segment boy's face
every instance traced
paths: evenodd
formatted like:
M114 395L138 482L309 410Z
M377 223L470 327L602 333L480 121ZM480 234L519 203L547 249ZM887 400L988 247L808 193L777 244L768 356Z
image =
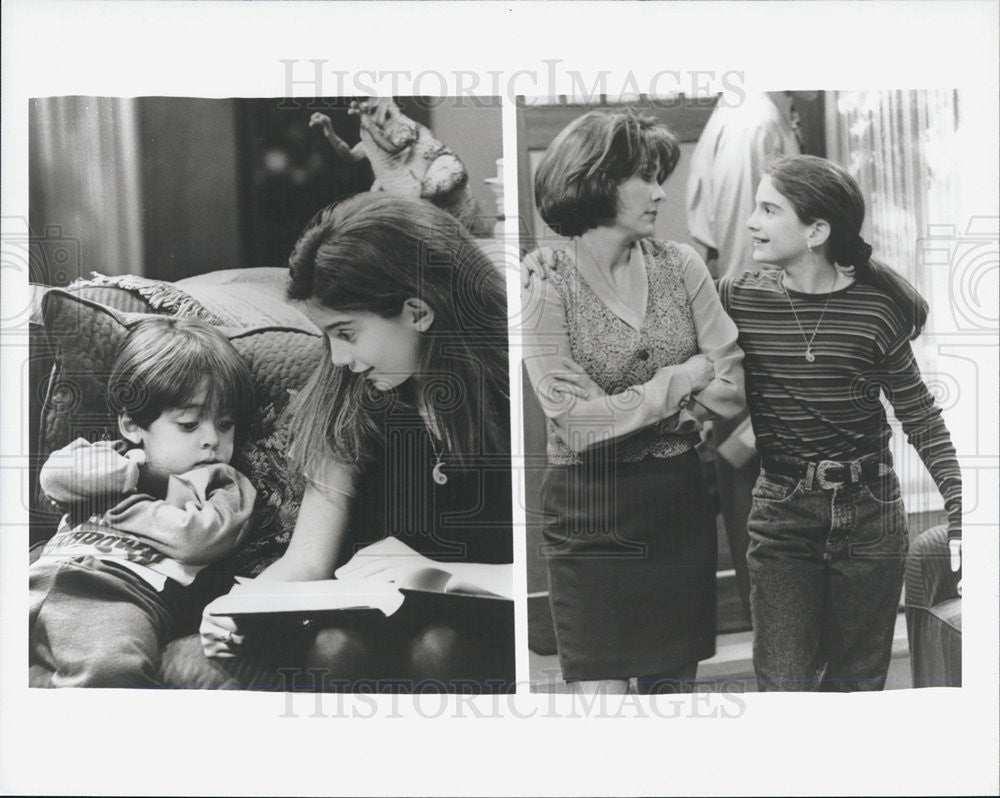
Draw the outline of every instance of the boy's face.
M144 449L147 463L173 474L179 474L201 465L216 463L228 463L232 457L234 441L234 421L229 417L218 413L216 409L206 405L206 392L202 389L187 407L167 409L145 429L137 426L127 418L120 419L121 433L130 441Z

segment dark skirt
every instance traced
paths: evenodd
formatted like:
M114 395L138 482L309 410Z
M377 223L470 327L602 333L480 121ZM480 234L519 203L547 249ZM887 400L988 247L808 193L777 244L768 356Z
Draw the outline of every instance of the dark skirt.
M594 459L581 465L548 467L541 493L546 517L543 553L548 562L550 597L563 676L567 681L629 678L653 674L713 656L715 649L715 580L717 553L715 525L696 452L690 451L672 458L649 458L633 464Z

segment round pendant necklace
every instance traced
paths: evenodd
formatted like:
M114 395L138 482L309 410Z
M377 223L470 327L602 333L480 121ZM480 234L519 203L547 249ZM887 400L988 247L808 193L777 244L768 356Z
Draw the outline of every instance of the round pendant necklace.
M797 314L794 303L784 283L784 274L781 275L781 286L790 306L797 325L804 341L806 345L805 350L805 360L810 363L814 362L816 357L812 349L812 344L820 327L832 296L833 290L836 284L837 276L836 271L834 274L834 281L828 294L818 321L812 335L807 338L805 331Z

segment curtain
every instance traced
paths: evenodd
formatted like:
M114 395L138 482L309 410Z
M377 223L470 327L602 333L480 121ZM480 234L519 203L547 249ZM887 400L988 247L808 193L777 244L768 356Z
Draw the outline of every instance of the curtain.
M954 90L933 91L828 92L827 129L829 157L843 165L857 179L869 206L862 234L871 243L878 258L902 273L928 297L935 274L921 268L924 264L922 248L928 237L946 225L955 225L960 203L958 156L958 96ZM940 314L932 313L927 332L933 333Z
M61 286L94 270L104 274L143 273L143 243L141 205L141 176L135 99L92 97L55 97L33 99L29 105L30 163L30 227L34 246L32 280Z
M952 90L828 92L826 102L828 157L844 166L859 183L868 205L862 236L872 245L875 257L902 273L930 303L930 315L924 332L912 345L930 391L945 411L946 421L959 402L961 375L942 353L941 335L953 329L954 302L949 302L954 239L966 229L967 221L962 219L963 178L968 178L959 135L959 94ZM943 504L935 486L912 447L907 445L898 422L893 421L893 456L910 513L939 510Z

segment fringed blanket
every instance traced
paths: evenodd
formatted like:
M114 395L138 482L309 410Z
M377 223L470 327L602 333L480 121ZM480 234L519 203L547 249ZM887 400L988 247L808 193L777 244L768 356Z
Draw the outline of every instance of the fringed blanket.
M153 311L200 319L210 324L221 326L226 324L225 320L209 310L201 303L189 294L171 283L130 274L110 276L92 272L90 278L81 278L76 280L68 287L69 291L86 287L115 287L129 292L145 301Z

